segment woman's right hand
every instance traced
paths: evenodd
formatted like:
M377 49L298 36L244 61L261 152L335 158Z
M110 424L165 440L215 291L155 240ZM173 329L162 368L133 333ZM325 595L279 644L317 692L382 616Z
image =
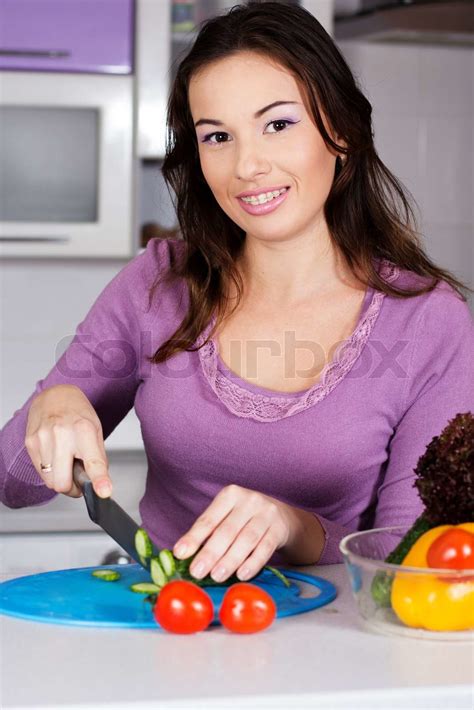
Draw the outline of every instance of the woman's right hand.
M105 451L101 422L88 399L80 389L74 385L58 385L46 389L33 400L29 410L26 430L25 445L35 468L47 487L57 492L73 497L80 497L83 493L73 480L73 462L75 458L82 459L86 473L92 481L95 492L102 498L110 497L112 489L112 483L108 473L108 463ZM51 464L51 472L42 471L40 464L46 465Z

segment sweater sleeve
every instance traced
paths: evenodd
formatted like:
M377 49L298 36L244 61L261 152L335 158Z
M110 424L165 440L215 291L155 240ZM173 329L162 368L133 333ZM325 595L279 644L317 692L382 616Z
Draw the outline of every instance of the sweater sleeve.
M429 295L424 304L418 319L409 373L405 386L403 412L389 441L388 454L378 490L373 527L380 527L402 525L410 526L422 511L424 507L414 486L415 477L414 470L420 457L434 436L439 435L456 413L474 412L474 328L468 305L457 296L451 288L444 284ZM318 564L325 564L343 561L338 547L341 540L349 531L342 526L317 516L325 531L325 546Z
M73 340L45 378L37 382L34 391L24 404L6 424L0 433L0 500L6 505L14 508L42 504L53 498L56 494L45 486L33 465L24 444L29 407L34 398L46 389L59 384L74 384L80 388L94 407L102 424L104 439L108 437L132 407L139 382L139 351L140 335L139 314L144 308L146 292L145 283L145 271L150 257L151 248L130 261L102 291L82 322L78 325Z

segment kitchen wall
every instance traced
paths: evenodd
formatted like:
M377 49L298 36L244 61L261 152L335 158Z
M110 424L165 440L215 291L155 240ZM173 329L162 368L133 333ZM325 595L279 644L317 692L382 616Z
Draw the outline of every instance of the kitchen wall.
M4 424L32 393L36 381L46 375L72 338L76 326L84 317L95 299L104 287L125 264L125 260L54 260L9 259L0 262L0 427ZM2 548L2 533L18 533L29 545L32 539L24 533L41 530L53 531L59 535L61 531L86 531L90 534L98 529L89 519L82 499L73 499L60 495L46 506L11 510L0 504L0 569L10 569L26 575L29 571L9 563L8 550L13 549L16 556L17 546ZM140 427L132 411L108 439L106 444L111 475L114 483L114 497L134 519L139 520L138 503L145 489L146 457L141 445ZM110 542L106 538L92 536L92 542L72 547L60 544L61 554L57 559L57 567L78 566L85 564L98 564L102 558L102 551L110 549ZM42 561L46 569L55 569L45 557ZM71 559L64 556L63 552L72 555ZM83 552L91 557L79 557Z
M92 304L103 288L125 264L125 260L6 259L0 262L1 338L0 360L1 364L1 427L33 392L35 383L47 374L63 351L74 334L77 324L81 322ZM139 433L135 418L131 416L120 425L121 431L113 433L109 443L114 448L127 448L138 445Z
M428 254L440 265L450 270L472 288L474 271L473 245L474 227L474 199L473 178L474 156L474 53L473 49L436 46L381 44L343 41L339 46L374 108L375 142L381 158L410 191L418 204L420 212L420 227Z

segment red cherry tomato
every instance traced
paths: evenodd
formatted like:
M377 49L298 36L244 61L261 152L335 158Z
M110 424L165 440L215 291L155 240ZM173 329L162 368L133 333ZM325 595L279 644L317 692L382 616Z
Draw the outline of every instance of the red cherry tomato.
M214 615L214 610L211 598L204 590L193 583L188 581L175 580L168 583L161 590L153 609L155 619L161 627L168 631L181 634L188 634L198 632L207 628L213 619Z
M453 527L440 534L432 543L428 549L427 554L427 562L429 567L441 569L453 569L457 570L474 569L474 534L459 527Z
M225 594L219 612L219 618L222 624L231 631L239 633L253 633L267 628L273 621L276 615L276 606L272 597L265 591L256 585L248 583L238 583L231 586Z

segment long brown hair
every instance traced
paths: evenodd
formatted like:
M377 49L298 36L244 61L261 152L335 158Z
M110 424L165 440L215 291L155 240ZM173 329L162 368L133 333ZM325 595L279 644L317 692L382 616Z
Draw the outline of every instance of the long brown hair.
M175 206L180 229L186 244L184 258L167 272L165 280L179 278L185 279L189 295L188 311L174 334L162 344L150 360L156 363L162 362L181 350L197 350L196 340L215 313L217 317L210 338L222 321L226 309L227 287L232 281L237 289L236 308L242 295L242 282L236 266L245 241L245 232L227 216L217 203L201 171L196 136L188 100L190 78L205 66L243 50L258 52L288 69L301 87L311 115L326 145L346 157L345 162L337 159L333 184L324 207L325 216L332 242L340 250L353 274L370 286L391 296L402 298L412 297L433 290L440 279L448 282L465 301L461 289L467 288L451 274L435 265L423 250L409 193L381 161L374 147L370 104L356 84L348 65L332 40L315 17L301 7L280 2L259 2L254 0L204 22L192 47L179 65L169 98L167 120L168 127L166 155L162 168L164 179L175 195ZM383 258L424 278L417 289L403 290L384 281L372 260ZM334 135L343 140L347 149L335 143L323 124L320 106Z

